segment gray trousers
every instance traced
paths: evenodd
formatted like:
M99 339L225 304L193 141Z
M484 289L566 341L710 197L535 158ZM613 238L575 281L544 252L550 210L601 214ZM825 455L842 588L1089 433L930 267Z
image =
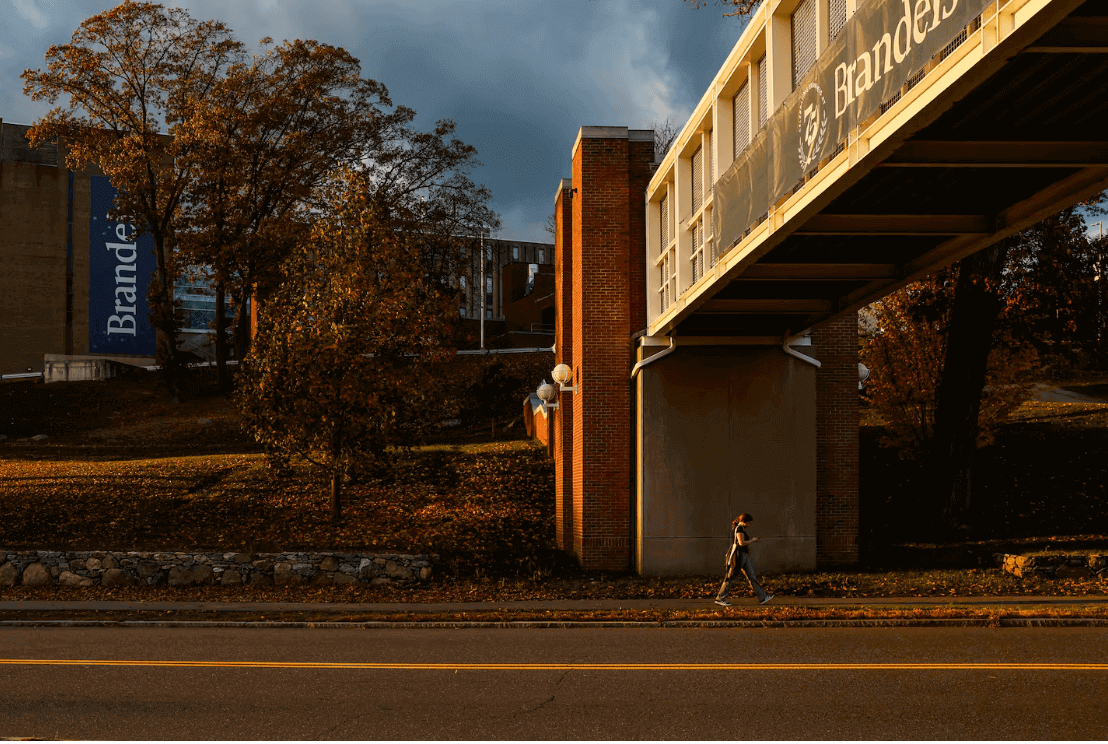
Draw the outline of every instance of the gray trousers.
M765 600L768 595L759 582L749 553L739 552L736 569L734 572L729 567L716 598L725 601L730 595L732 582L736 579L738 571L742 572L749 582L751 588L759 601Z

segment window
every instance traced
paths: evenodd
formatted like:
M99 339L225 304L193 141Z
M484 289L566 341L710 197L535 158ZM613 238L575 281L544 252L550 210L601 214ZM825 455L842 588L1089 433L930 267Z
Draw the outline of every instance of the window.
M513 246L512 250L512 254L513 260L519 261L519 247L517 246Z
M486 319L491 319L493 318L493 314L492 310L486 310Z
M673 301L673 296L672 287L674 279L675 264L673 263L671 250L667 250L658 263L659 281L660 312L664 312L668 308Z
M740 88L732 100L733 110L734 155L736 159L748 147L750 140L750 120L749 79Z
M703 147L698 147L692 157L691 177L692 183L692 207L693 211L699 209L702 203L703 197Z
M710 210L705 210L704 214L694 221L691 229L692 245L691 265L692 283L695 283L703 277L706 269L715 265L718 261L718 257L715 253Z
M486 277L486 292L493 292L493 277Z
M792 37L792 52L793 70L792 88L795 89L801 80L815 62L817 55L817 41L816 0L802 0L791 17Z
M459 311L460 317L465 318L466 316L466 307L464 306L460 306Z
M844 27L847 19L847 5L846 0L828 0L828 42L834 41L839 35Z
M538 259L539 263L545 263L545 250L540 248L538 251Z
M768 79L767 60L764 54L757 63L758 73L759 98L758 105L759 127L763 127L766 123L768 111L768 102L767 91Z
M660 251L655 263L657 274L657 290L659 294L659 311L664 312L674 300L674 295L676 267L675 255L676 247L674 243L674 222L672 212L672 204L668 188L659 205L660 211Z
M660 242L660 248L664 251L672 240L672 225L670 211L670 198L667 191L660 204L660 223L661 227Z
M485 248L486 254L486 260L491 261L493 258L493 250L491 246Z
M703 216L694 221L691 232L692 234L692 248L691 263L692 283L696 283L704 274L704 221Z
M528 265L528 278L525 290L524 295L529 295L533 292L535 277L539 270L538 264L532 263Z
M458 277L458 281L460 289L466 290L466 278L464 275Z

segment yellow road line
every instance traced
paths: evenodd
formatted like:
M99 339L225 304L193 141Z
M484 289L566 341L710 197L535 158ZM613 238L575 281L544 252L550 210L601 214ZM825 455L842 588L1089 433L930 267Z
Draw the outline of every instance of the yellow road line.
M957 670L1108 671L1108 664L1084 663L857 663L566 663L456 663L338 662L215 661L95 659L0 659L0 665L45 666L193 667L319 669L406 670L559 671L712 671L793 670Z

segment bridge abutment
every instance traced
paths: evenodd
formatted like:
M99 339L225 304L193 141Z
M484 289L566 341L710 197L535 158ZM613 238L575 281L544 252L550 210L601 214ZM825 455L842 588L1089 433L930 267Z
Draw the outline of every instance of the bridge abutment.
M814 569L819 562L847 563L857 559L857 333L854 313L814 334L815 356L826 361L821 369L784 353L779 345L742 345L732 338L700 339L697 345L679 348L630 377L631 367L648 349L636 341L646 326L646 227L644 192L652 172L653 140L651 133L619 128L583 127L574 149L572 180L562 180L555 199L556 362L570 366L576 391L560 393L553 426L557 542L588 570L634 570L647 575L718 573L729 542L729 521L743 510L756 514L760 568L770 571Z

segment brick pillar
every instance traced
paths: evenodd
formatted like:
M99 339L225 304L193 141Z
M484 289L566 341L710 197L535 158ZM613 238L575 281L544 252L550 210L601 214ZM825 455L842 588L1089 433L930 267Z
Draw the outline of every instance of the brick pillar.
M858 478L859 466L858 353L857 313L850 313L813 332L813 343L822 366L817 372L816 391L817 413L816 429L817 441L817 562L823 564L854 563L858 561Z
M573 368L573 263L571 259L573 227L572 212L572 180L562 179L555 202L554 286L555 292L555 365L563 363ZM553 416L552 453L555 464L556 538L558 547L567 552L573 552L573 427L567 423L572 422L574 395L560 394L560 408L551 412Z
M632 334L645 326L645 289L644 276L645 214L644 195L653 158L653 132L613 127L582 127L573 153L573 182L578 190L572 201L572 365L578 392L573 394L572 491L572 547L586 570L625 570L630 567L632 474L631 387Z

